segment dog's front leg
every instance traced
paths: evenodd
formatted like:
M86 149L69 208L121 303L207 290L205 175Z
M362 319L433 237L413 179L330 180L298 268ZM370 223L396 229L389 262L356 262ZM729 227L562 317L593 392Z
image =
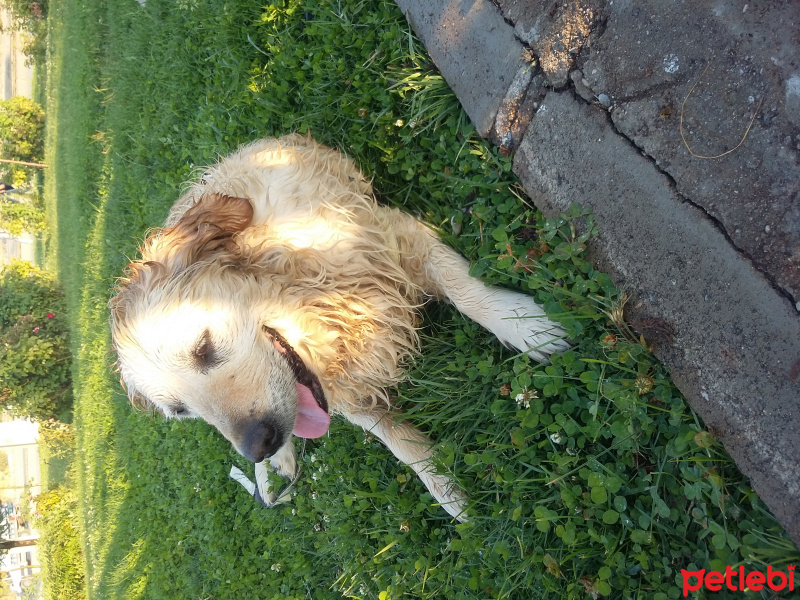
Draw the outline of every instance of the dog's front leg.
M433 293L439 297L445 297L463 314L489 330L506 346L525 352L533 359L544 362L551 353L567 350L569 346L565 340L566 334L560 326L547 318L543 309L532 297L518 292L485 284L469 274L469 263L448 246L437 240L431 246L424 264L426 275L433 285Z
M467 520L465 512L468 497L451 478L437 473L432 461L432 442L421 432L406 422L395 420L398 415L384 408L377 407L372 409L366 409L362 412L348 412L343 414L347 420L379 438L396 457L415 471L437 502L451 515L462 522Z
M469 262L440 240L438 236L420 221L395 209L383 209L381 215L388 234L395 236L402 251L402 266L415 282L420 285L427 294L439 300L448 300L464 315L491 331L506 346L525 352L533 359L543 361L552 353L566 350L570 347L564 339L567 335L560 326L547 318L544 311L531 296L507 289L487 285L469 274Z

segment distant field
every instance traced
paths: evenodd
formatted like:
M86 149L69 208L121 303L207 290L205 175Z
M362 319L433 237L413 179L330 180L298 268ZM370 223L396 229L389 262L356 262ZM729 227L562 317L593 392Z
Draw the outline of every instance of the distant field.
M582 256L591 219L577 210L567 218L547 222L526 204L509 161L479 139L395 5L381 0L282 0L266 5L239 0L148 0L145 8L132 0L52 0L47 75L47 206L52 228L45 259L65 284L74 335L77 450L73 473L90 599L501 598L680 597L680 568L782 567L800 555L645 347L618 319L625 298ZM328 437L310 443L292 502L270 510L258 506L227 475L231 464L253 469L204 423L170 422L132 409L114 375L105 307L115 281L148 228L159 225L187 179L242 142L293 131L308 133L354 157L386 201L425 218L474 263L475 275L534 294L570 332L574 349L542 366L504 350L482 330L442 305L427 310L423 333L424 352L396 394L409 419L435 432L442 468L452 472L471 495L470 523L454 525L432 501L410 469L400 464L372 437L336 421Z

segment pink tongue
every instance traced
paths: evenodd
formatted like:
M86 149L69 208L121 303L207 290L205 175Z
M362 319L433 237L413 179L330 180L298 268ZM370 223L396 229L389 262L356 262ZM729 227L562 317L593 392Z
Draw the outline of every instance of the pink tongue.
M330 424L330 417L317 403L308 387L297 383L298 399L299 397L297 415L293 431L294 435L304 438L316 438L320 437L326 433Z

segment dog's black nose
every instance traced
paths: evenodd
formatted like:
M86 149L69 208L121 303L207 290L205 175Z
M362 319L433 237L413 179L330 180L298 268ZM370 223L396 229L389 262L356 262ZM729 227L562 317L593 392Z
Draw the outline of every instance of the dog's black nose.
M284 443L283 437L276 426L272 423L268 421L259 421L251 423L246 426L240 451L247 459L255 463L263 461L264 459L272 456Z

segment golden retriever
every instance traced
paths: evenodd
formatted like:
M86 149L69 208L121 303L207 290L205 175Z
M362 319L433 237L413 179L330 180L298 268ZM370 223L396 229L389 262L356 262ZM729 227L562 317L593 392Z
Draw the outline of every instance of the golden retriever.
M427 226L399 210L378 205L365 178L348 158L303 136L293 135L277 139L265 139L244 147L211 169L174 204L164 227L150 234L141 247L141 259L130 264L110 302L112 334L122 380L133 403L175 418L202 418L220 431L243 456L265 468L265 459L282 475L291 477L297 469L293 436L316 438L326 434L333 413L378 436L398 459L414 468L435 499L452 515L462 519L466 496L450 479L433 470L431 441L408 423L395 418L387 388L401 380L403 361L417 350L418 307L429 298L449 301L462 313L488 329L504 343L538 360L567 347L564 333L528 295L486 285L469 275L467 261L446 245Z

